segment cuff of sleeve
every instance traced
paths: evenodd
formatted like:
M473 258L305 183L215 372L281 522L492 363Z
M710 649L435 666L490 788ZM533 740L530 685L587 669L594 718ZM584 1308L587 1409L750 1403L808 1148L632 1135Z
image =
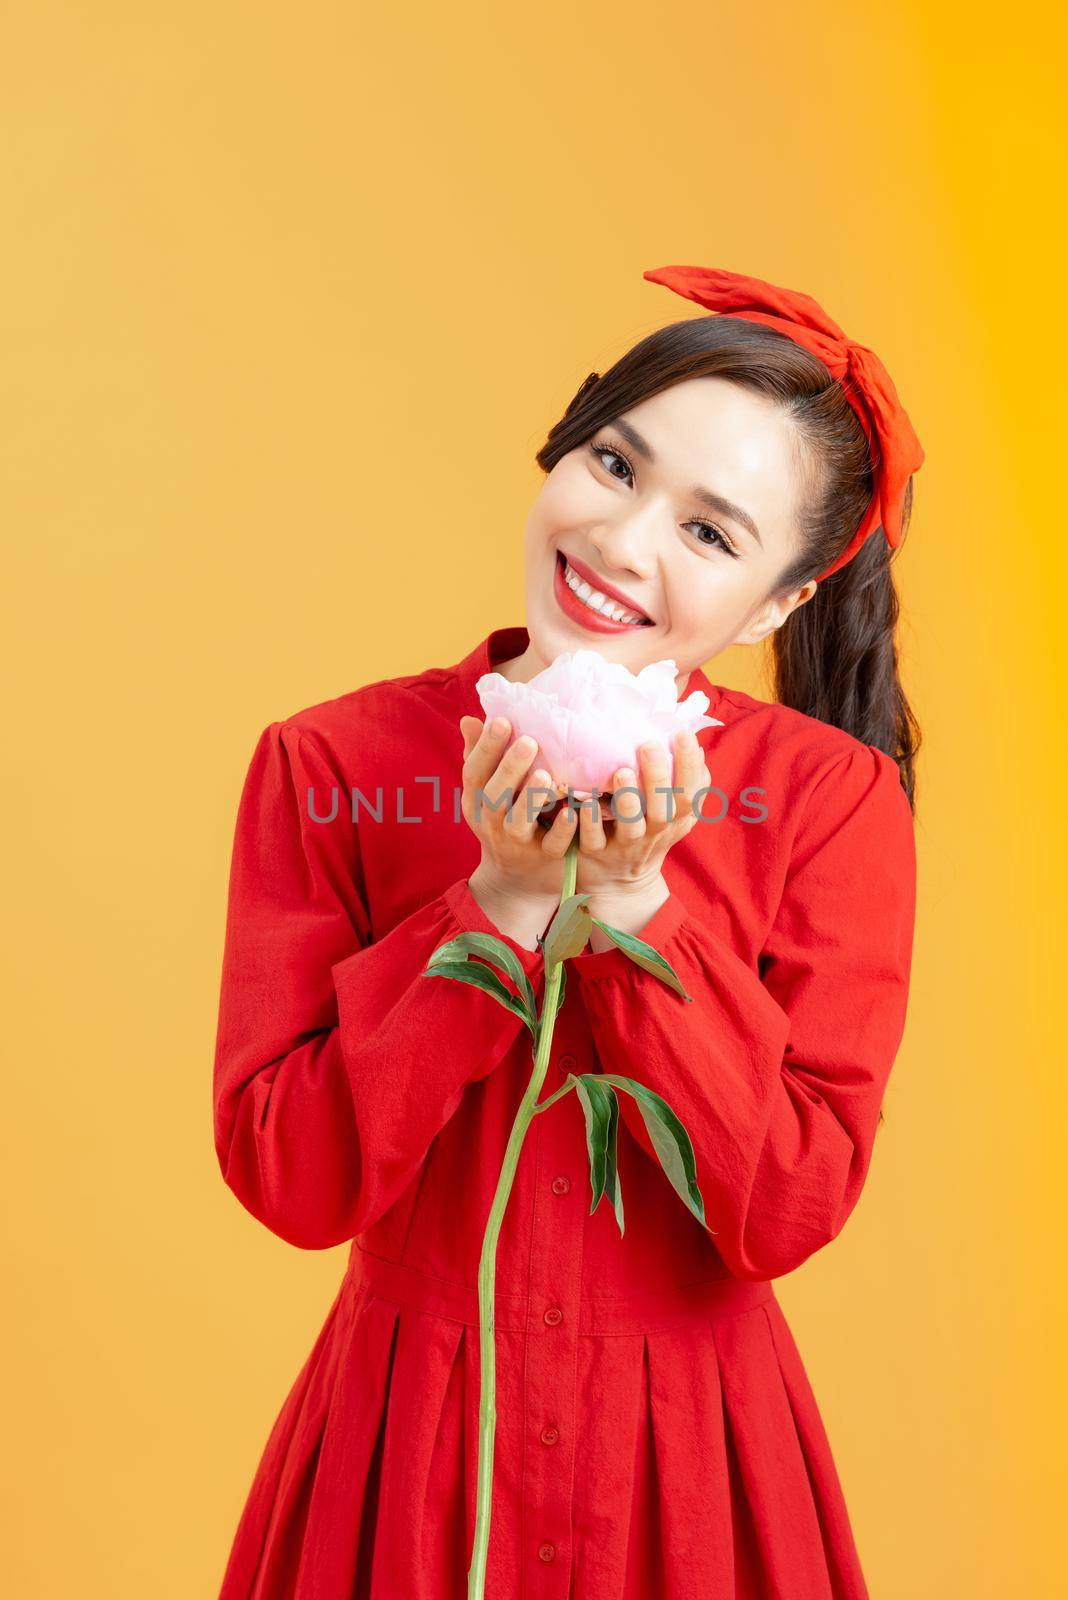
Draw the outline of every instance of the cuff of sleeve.
M661 955L670 960L669 947L688 916L687 908L677 895L669 893L668 897L650 919L635 936L651 946ZM597 952L589 951L571 959L569 963L583 981L624 976L632 977L640 970L619 948L613 948Z
M467 880L458 880L446 890L443 897L451 913L462 931L481 932L499 939L517 955L529 977L541 971L542 958L540 949L530 950L502 932L488 917L471 891Z

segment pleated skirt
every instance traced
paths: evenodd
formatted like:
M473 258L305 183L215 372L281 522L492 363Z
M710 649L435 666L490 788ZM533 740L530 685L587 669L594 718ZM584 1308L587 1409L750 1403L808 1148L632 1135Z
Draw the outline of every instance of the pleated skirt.
M523 1451L538 1447L524 1437L522 1392L526 1333L497 1325L497 1422L486 1600L524 1600L533 1593L585 1600L869 1600L831 1451L799 1353L771 1285L733 1284L741 1292L650 1329L582 1335L577 1362L571 1544L564 1570L557 1566L532 1587L524 1575L538 1516L521 1494ZM218 1600L465 1600L475 1513L480 1362L477 1305L465 1290L462 1310L447 1299L429 1310L393 1293L389 1265L353 1253L354 1261L270 1432L232 1543Z

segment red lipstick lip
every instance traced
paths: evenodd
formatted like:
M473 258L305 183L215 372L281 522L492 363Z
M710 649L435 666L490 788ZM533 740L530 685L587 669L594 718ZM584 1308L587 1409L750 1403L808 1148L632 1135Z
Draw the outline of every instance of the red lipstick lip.
M622 634L650 624L635 624L618 622L585 606L568 586L564 578L565 562L562 552L558 552L554 573L554 594L557 604L566 617L585 630L594 633Z
M572 555L560 550L559 553L579 576L589 583L591 587L649 621L653 621L644 610L620 590L610 584Z

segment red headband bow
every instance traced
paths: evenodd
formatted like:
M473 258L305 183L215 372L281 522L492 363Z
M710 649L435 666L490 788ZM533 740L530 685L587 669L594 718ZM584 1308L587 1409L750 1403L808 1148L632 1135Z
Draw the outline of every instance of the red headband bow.
M811 296L728 270L690 266L670 266L647 271L642 275L714 311L771 326L795 340L817 356L841 383L846 397L859 418L869 444L874 474L874 492L861 522L847 547L818 577L817 582L837 570L854 556L871 532L881 525L892 548L901 545L903 500L908 478L924 463L924 453L885 367L873 351L850 340Z

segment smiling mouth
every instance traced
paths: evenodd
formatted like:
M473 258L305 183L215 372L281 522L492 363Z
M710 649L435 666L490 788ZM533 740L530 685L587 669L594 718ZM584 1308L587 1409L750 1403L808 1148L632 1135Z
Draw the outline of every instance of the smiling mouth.
M645 627L653 625L651 619L643 613L628 607L596 588L574 570L562 551L557 551L557 560L561 573L562 580L578 603L595 615L619 626Z

